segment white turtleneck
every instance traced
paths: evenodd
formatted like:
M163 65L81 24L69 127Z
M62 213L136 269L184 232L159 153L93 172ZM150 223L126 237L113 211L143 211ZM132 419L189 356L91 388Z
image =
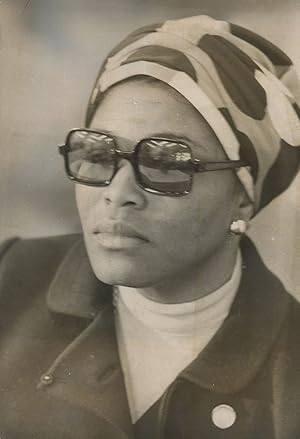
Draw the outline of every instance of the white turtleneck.
M217 290L206 296L191 302L176 304L166 304L155 302L146 298L133 288L119 287L115 289L114 300L118 346L122 366L132 419L134 423L158 400L180 372L190 364L206 346L220 327L228 314L239 285L241 274L241 257L239 253L231 278Z

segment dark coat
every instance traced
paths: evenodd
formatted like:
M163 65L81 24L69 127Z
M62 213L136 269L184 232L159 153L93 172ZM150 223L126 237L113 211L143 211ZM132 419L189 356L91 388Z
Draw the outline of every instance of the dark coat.
M123 439L134 438L115 337L111 287L100 283L92 273L81 237L75 235L61 237L11 241L3 245L0 269L0 353L0 439L100 439ZM242 249L244 266L241 285L229 315L213 339L195 361L182 372L155 406L144 418L145 422L134 430L139 438L200 439L300 439L300 306L285 290L277 278L267 270L250 241L244 238ZM224 403L234 409L236 416L234 424L226 429L217 428L212 419L212 409Z

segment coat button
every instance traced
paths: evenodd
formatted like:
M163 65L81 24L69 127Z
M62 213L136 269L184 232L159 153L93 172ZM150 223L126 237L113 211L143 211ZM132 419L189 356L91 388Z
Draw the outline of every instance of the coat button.
M216 406L212 411L212 420L215 426L221 429L225 429L229 428L235 423L237 416L235 410L231 406L224 404L223 404Z
M46 386L50 385L54 382L54 378L52 374L45 374L41 376L40 382L42 386Z

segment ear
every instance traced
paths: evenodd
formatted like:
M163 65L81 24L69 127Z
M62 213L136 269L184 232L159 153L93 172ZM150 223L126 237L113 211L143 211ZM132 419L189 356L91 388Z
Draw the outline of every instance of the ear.
M254 213L254 208L253 203L249 198L244 189L244 188L241 187L239 191L238 196L237 210L236 215L237 219L241 219L247 221L249 221L252 217Z

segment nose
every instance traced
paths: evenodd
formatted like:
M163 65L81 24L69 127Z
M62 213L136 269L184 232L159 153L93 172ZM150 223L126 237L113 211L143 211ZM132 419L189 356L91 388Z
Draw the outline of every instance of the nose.
M115 207L131 206L137 209L141 209L145 206L146 202L146 195L144 191L139 187L136 181L135 174L132 164L126 159L122 159L119 163L118 169L112 180L110 184L103 189L103 194L105 202L114 206Z

